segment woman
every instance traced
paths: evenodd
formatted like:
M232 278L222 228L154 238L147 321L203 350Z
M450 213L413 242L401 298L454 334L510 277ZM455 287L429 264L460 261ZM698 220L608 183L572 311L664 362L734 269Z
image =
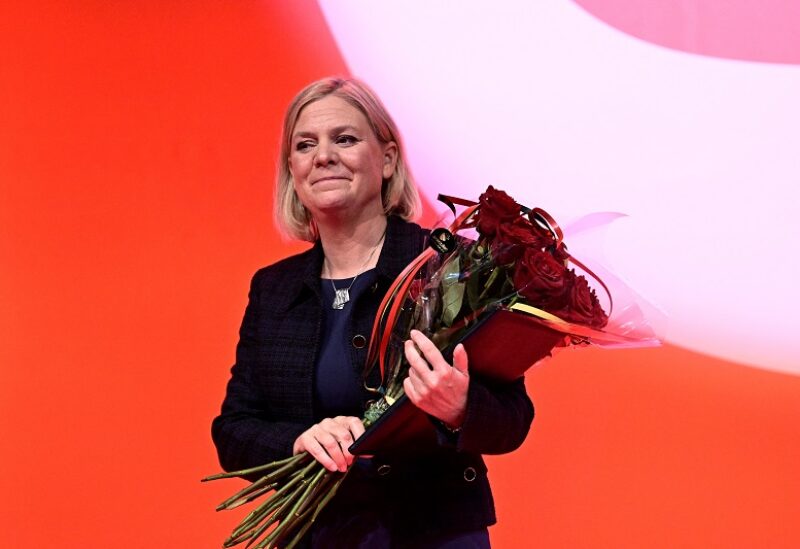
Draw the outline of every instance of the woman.
M415 331L405 348L411 371L403 386L412 402L430 415L437 430L437 442L432 450L400 457L389 455L355 459L346 448L365 431L360 419L369 398L360 377L366 357L367 339L381 299L394 278L426 246L427 232L409 221L417 213L419 198L406 166L403 148L395 125L375 95L359 81L330 78L313 83L300 92L289 107L284 121L276 199L276 221L289 235L315 243L311 249L258 271L253 278L231 377L220 415L213 421L212 434L224 470L238 470L307 451L330 471L353 468L336 497L314 525L310 541L314 547L489 547L487 527L496 520L484 463L479 454L509 452L523 443L534 414L522 380L502 385L491 385L469 376L465 349L457 347L451 367L427 338Z

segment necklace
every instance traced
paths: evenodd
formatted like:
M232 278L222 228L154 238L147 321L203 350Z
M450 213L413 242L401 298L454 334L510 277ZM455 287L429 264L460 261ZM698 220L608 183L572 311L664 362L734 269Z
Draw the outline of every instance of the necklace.
M375 253L382 243L385 237L385 231L380 240L370 253L367 259L357 274L353 278L349 285L345 288L338 289L331 278L330 282L335 294L332 304L332 309L341 310L350 299L349 291L353 286L359 275L365 272L365 268L370 262Z

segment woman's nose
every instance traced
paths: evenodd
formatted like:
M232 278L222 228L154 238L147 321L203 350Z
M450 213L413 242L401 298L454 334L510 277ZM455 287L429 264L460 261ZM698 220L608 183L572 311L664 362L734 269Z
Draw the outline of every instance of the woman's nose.
M315 157L315 163L319 166L329 165L334 163L339 159L332 143L320 142L317 149L317 153Z

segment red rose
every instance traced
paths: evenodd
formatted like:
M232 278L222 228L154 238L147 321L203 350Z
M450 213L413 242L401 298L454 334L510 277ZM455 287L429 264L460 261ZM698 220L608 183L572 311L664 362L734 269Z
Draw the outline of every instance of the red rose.
M559 312L553 313L569 321L597 328L601 328L607 324L608 319L600 304L595 292L591 290L585 277L583 276L575 276L573 273L573 281L569 291L567 304L565 309Z
M517 263L512 279L515 287L522 296L533 304L541 306L557 301L569 288L568 272L563 265L553 258L550 254L537 249L527 248Z
M483 236L493 236L496 232L499 224L503 222L508 222L520 216L520 206L516 201L503 191L495 189L490 184L485 193L481 194L479 198L480 207L477 216L477 229Z
M523 253L526 248L542 249L554 243L552 238L522 217L517 217L513 221L500 224L492 241L490 247L494 260L501 265L509 264L517 260Z

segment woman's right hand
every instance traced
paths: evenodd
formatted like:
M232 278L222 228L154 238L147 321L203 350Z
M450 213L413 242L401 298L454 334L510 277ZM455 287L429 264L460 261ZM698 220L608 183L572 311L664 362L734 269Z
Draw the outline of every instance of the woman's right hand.
M344 473L355 458L348 450L349 446L365 431L362 421L358 417L348 416L338 416L334 418L327 418L309 428L296 439L293 446L293 455L306 451L327 469L332 472L339 471Z

